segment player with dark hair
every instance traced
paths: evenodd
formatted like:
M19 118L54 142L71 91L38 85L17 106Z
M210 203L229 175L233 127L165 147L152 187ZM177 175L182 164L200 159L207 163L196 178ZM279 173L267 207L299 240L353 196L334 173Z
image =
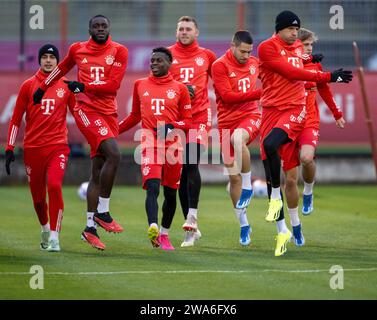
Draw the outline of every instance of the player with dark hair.
M126 69L128 54L127 48L111 40L109 19L100 14L90 19L89 29L90 39L85 42L78 42L71 45L67 56L40 86L34 94L34 103L40 102L47 88L51 86L76 65L78 69L78 81L66 81L69 90L76 94L77 103L74 114L76 124L89 143L91 148L92 169L87 194L87 224L85 229L82 233L82 238L95 248L102 250L106 247L100 240L96 228L96 223L109 232L119 233L124 229L112 218L109 212L110 197L120 158L120 152L116 140L118 133L117 109L116 96Z
M141 121L142 126L141 159L142 185L146 192L145 206L148 219L148 237L154 247L160 247L164 250L175 250L170 242L168 233L176 210L176 195L180 181L182 165L182 154L183 148L182 143L174 133L176 128L186 131L191 127L191 106L189 92L185 85L173 79L169 71L173 60L171 53L166 47L153 48L150 65L151 71L149 77L136 80L134 85L132 111L119 125L120 133L129 130ZM162 209L163 214L160 231L158 227L158 199L160 188L162 184L164 191L164 201Z
M283 155L287 151L284 146L289 142L295 141L304 128L306 118L305 95L305 80L319 83L330 82L343 82L347 83L352 80L352 72L340 69L331 73L322 71L312 72L303 69L304 51L302 43L297 37L300 26L300 19L296 14L290 11L283 11L276 17L275 26L276 34L269 39L261 43L258 48L258 54L260 61L260 73L263 90L261 101L263 107L261 129L261 154L265 169L269 192L269 207L266 216L266 221L277 221L278 232L275 256L281 256L287 251L286 246L292 235L285 223L283 209L283 204L280 187L280 174L281 160L280 155L284 159L290 159L289 155Z
M56 67L59 60L59 53L57 48L49 43L40 48L38 56L40 67L36 74L23 83L18 94L15 107L9 125L6 152L6 171L9 176L11 172L10 168L11 162L15 160L14 153L15 143L24 113L26 113L26 123L24 137L24 162L34 206L42 229L41 236L40 249L52 252L60 251L59 236L63 215L64 205L62 193L62 186L65 170L68 162L69 150L67 142L67 129L66 124L67 104L72 114L75 103L75 96L65 87L64 78L58 81L46 91L44 97L39 104L34 105L32 94ZM48 192L48 205L45 199Z
M307 119L303 130L300 134L295 142L288 143L285 148L292 151L283 153L291 158L287 159L282 158L283 168L286 178L285 191L288 209L293 232L294 239L296 246L302 246L306 243L302 230L302 224L299 217L298 210L299 197L298 184L298 166L302 163L302 174L304 182L303 202L302 213L306 215L310 214L313 209L313 190L315 171L314 153L319 139L319 126L320 122L318 106L316 100L316 96L317 90L332 113L339 128L344 128L345 122L342 112L337 106L335 102L328 83L317 83L309 81L305 83ZM304 69L315 72L322 71L321 61L324 56L320 54L312 55L313 44L317 39L316 35L311 31L300 27L298 34L298 38L302 41L304 49L304 54L309 55L309 60L304 63Z
M201 186L201 177L199 169L200 156L205 150L208 144L208 133L211 128L212 122L211 108L208 97L208 81L211 74L211 67L216 58L215 54L210 50L199 46L197 39L199 35L199 31L197 22L195 18L188 16L183 16L178 19L176 33L176 43L169 48L173 55L173 62L170 71L174 79L183 83L188 87L190 94L192 107L193 125L193 129L189 131L186 138L185 155L185 161L183 165L179 194L180 201L185 221L183 228L185 231L185 238L181 245L182 247L193 246L195 241L200 238L201 234L198 228L197 220L198 216L198 205Z
M240 223L240 244L246 246L250 244L251 228L247 218L246 211L252 197L250 153L247 146L254 140L259 133L261 114L256 100L260 98L261 90L255 88L259 72L259 60L251 55L253 48L253 39L248 31L237 31L233 37L230 49L212 65L212 73L218 110L218 122L223 160L228 172L230 184L230 195L236 215Z

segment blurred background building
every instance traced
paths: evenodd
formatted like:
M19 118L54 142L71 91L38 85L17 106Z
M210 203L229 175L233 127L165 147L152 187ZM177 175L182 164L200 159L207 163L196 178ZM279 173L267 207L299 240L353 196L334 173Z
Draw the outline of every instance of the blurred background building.
M2 31L0 35L0 144L5 145L8 124L20 84L38 68L37 53L40 46L46 43L52 43L59 48L63 57L72 42L88 40L88 20L96 14L103 14L110 19L113 40L123 44L129 48L129 59L127 72L118 96L120 118L124 116L130 111L132 87L134 80L148 74L151 49L156 46L174 44L176 21L181 15L191 15L197 18L200 30L199 45L212 49L220 57L227 49L232 36L238 29L247 29L252 33L254 40L254 54L259 43L273 35L276 15L283 10L293 10L301 19L301 25L316 32L320 40L315 47L315 52L324 54L323 68L332 70L339 67L345 67L355 70L352 42L357 40L363 64L367 72L366 81L374 124L377 118L377 73L372 71L377 69L377 1L326 1L322 0L312 1L263 1L231 0L227 1L199 0L174 1L170 0L157 1L43 0L0 0L0 18L2 22ZM371 160L368 133L366 126L358 79L356 77L350 85L336 84L332 86L336 102L343 111L348 127L342 131L336 128L332 116L320 98L318 99L321 113L321 132L319 158L343 156ZM73 119L68 117L70 141L73 146L73 154L83 156L80 144L85 142L75 125ZM125 152L134 146L134 130L122 136L120 142ZM35 29L32 25L41 9L43 10L43 29ZM365 169L356 174L360 177L364 174L367 181L372 171ZM213 91L210 85L210 95L214 111L216 110ZM255 142L253 153L257 158L258 148ZM22 132L20 132L18 142L22 143ZM0 183L4 181L0 170ZM214 124L216 124L216 112L214 112ZM67 76L75 77L74 71ZM326 181L330 168L323 180Z

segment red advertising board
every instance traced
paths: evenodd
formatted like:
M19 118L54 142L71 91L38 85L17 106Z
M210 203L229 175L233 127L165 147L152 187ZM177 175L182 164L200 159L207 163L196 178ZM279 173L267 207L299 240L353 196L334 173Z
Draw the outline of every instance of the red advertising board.
M343 111L347 124L344 130L338 129L330 112L319 96L318 98L319 105L320 107L321 119L320 144L329 143L354 144L356 143L369 144L368 136L358 79L356 75L351 84L331 84L336 102ZM3 147L6 140L7 128L17 96L18 90L21 84L30 74L11 72L0 72L0 142ZM119 118L121 119L130 112L132 99L131 95L134 81L141 77L145 77L146 73L127 73L118 94ZM374 124L377 128L377 73L367 73L366 78L367 90ZM86 142L77 128L72 117L68 116L69 139L71 143L75 143ZM214 124L216 128L216 108L213 89L210 84L209 94L213 109ZM120 136L119 141L124 142L133 142L135 129ZM19 133L17 142L22 143L23 131L23 127ZM73 73L68 78L74 78Z

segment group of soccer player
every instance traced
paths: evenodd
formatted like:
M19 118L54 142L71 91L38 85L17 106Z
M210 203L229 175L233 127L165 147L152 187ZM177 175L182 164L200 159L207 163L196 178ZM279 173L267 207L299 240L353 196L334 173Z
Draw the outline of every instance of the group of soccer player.
M323 72L320 62L324 56L312 54L312 46L317 39L314 32L301 28L299 16L290 11L283 11L276 18L274 36L258 45L258 58L252 56L253 40L249 32L242 30L236 32L226 53L218 59L212 51L198 46L199 29L195 17L183 16L177 22L176 43L169 47L157 47L152 50L149 76L134 82L132 109L129 115L118 123L116 97L126 70L128 55L127 48L111 40L109 19L100 14L89 20L90 40L72 44L67 55L59 64L59 52L55 46L48 44L40 48L38 59L41 67L35 75L22 84L9 126L6 153L6 170L10 175L10 163L15 160L13 151L23 114L27 113L24 141L24 161L35 210L42 228L40 249L50 251L60 251L59 235L64 207L62 192L62 184L69 153L66 123L67 106L73 115L78 127L89 143L92 167L87 193L87 222L81 237L93 247L104 251L105 247L97 232L97 224L108 232L120 233L124 229L111 217L109 203L114 180L120 160L120 153L116 140L117 136L141 122L141 162L142 186L146 191L145 209L148 221L147 235L153 246L166 250L175 250L169 238L169 232L177 206L177 189L185 221L183 227L185 234L181 247L193 246L201 236L198 226L198 206L201 184L199 165L201 156L208 146L212 118L208 92L208 80L212 77L216 97L219 135L223 160L229 176L231 201L240 224L240 244L247 247L250 243L251 228L246 213L252 197L250 152L248 146L259 134L261 155L265 170L269 199L269 205L265 220L276 221L278 231L275 256L284 255L292 235L285 223L280 178L281 165L285 174L285 192L295 243L299 247L305 243L298 211L298 168L301 163L304 182L302 214L309 215L313 209L313 189L315 170L314 157L319 135L319 114L316 98L317 89L332 112L338 127L343 128L346 123L332 96L327 82L348 82L352 80L352 72L340 69L333 72ZM161 226L158 222L158 198L161 184L164 193ZM77 65L77 81L69 81L63 76ZM263 89L255 88L259 77Z

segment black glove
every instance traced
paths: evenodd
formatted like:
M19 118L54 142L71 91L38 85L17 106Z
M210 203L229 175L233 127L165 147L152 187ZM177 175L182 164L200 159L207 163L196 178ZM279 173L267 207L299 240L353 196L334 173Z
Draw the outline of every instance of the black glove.
M34 105L36 104L40 104L42 99L45 92L45 91L41 90L43 89L38 88L34 93L33 95L33 99Z
M353 78L352 71L347 70L343 70L342 68L337 70L336 70L331 73L331 81L329 82L339 82L348 83L353 80L351 79Z
M153 130L157 132L157 137L159 138L166 139L166 137L174 128L175 127L171 124L166 124L157 128L153 128L155 129Z
M186 86L188 89L190 96L191 101L193 98L194 100L195 94L195 90L193 86L191 85L186 85Z
M312 57L312 61L313 63L317 63L321 62L324 57L324 55L319 53L320 54L313 54Z
M14 152L11 150L6 150L5 155L6 161L5 165L7 174L10 175L10 166L11 162L15 161L15 159Z
M76 81L70 81L64 80L64 82L68 85L68 89L72 92L76 94L79 93L84 92L84 88L85 88L84 84Z

